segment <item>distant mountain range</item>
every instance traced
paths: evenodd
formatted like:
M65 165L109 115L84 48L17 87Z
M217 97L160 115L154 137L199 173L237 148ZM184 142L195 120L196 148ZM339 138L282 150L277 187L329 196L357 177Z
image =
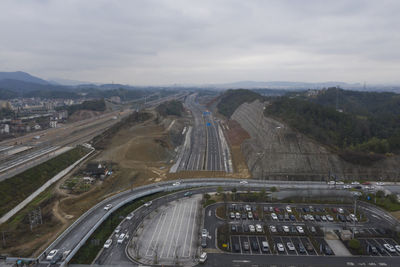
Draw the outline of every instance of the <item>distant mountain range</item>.
M321 82L317 83L303 82L273 81L263 82L265 81L241 81L229 83L195 85L197 84L185 85L153 86L134 86L118 84L100 84L55 78L49 81L33 76L25 72L18 71L14 72L0 72L0 90L9 90L17 93L41 90L66 91L88 89L109 90L122 88L127 90L136 89L158 89L162 88L169 89L179 89L202 88L222 90L227 89L270 89L293 90L319 89L339 86L340 88L354 90L381 91L387 91L400 92L400 85L369 85L365 88L362 84L358 83L332 82Z

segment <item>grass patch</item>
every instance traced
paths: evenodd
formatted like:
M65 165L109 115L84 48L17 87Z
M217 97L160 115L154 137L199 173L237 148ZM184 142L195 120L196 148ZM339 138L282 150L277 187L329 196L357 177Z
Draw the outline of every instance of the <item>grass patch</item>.
M2 216L21 202L51 178L64 169L85 155L89 150L79 146L52 159L27 170L13 177L0 182L0 195L2 196L0 199L0 216Z
M70 262L70 264L91 264L103 246L105 242L120 223L128 214L143 205L143 203L162 196L169 194L169 192L162 192L151 195L136 200L123 206L114 212L104 221L79 250L75 255Z

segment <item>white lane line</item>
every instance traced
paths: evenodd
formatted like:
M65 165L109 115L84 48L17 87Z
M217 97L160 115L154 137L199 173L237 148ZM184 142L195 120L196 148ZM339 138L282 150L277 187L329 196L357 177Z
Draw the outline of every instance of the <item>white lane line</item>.
M194 246L192 240L193 242L194 231L196 224L195 219L197 215L198 208L197 201L195 201L193 202L197 205L195 205L195 212L194 216L191 216L189 220L189 224L190 222L192 225L192 232L190 241L189 246L189 254L188 256L190 257L192 253L192 249Z
M181 218L178 229L178 234L175 240L175 246L177 246L177 243L181 240L179 239L182 231L181 231L185 225L184 218L186 217L187 211L187 201L185 201L183 205L184 207L183 213L181 214ZM183 248L182 246L177 253L178 258L181 255L179 254L183 254ZM181 252L182 250L182 253L179 252Z
M162 224L159 230L156 240L155 245L158 245L160 241L160 235L163 229L164 229L164 225L167 217L168 215L168 211L166 210L164 210L164 219ZM152 250L156 248L156 246L152 246L154 247L150 247L151 251L150 257L151 256L153 256L154 251ZM150 246L152 245L151 243ZM157 249L159 249L158 247Z
M186 251L187 237L189 232L190 226L190 220L187 224L186 232L185 237L185 239L183 243L183 250L182 257L185 257ZM191 216L193 208L193 203L194 203L192 199L191 203L190 208L189 218Z
M175 217L175 214L177 206L176 204L174 207L173 213L170 219L170 223L168 229L167 235L165 236L165 240L164 240L161 252L159 255L161 256L159 257L162 257L164 250L166 246L167 241L169 241L169 236L171 228L173 222Z
M157 229L159 229L159 233L161 228L157 228L159 227L159 224L163 218L165 222L166 213L165 215L165 213L161 213L159 217L157 222L156 227L152 235L151 241L150 242L146 251L146 256L153 256L152 255L153 251L150 255L148 255L149 250L152 246L153 241L155 236L157 232ZM155 241L158 242L158 240Z
M181 212L183 208L184 210L184 204L180 203L175 204L180 206L179 207L178 213L176 217L177 219L175 222L174 227L173 225L172 236L171 241L169 246L168 251L166 255L166 258L169 258L169 256L172 245L174 245L175 249L176 249L177 244L176 243L176 237L177 227L180 227L180 223L177 222L180 221L182 216L181 217ZM172 255L174 253L173 251ZM172 256L173 258L173 255Z

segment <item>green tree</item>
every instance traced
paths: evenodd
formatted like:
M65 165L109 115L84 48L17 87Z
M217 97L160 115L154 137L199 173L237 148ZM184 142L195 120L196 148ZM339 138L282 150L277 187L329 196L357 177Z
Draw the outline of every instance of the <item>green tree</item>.
M360 247L360 241L356 239L351 239L349 242L349 247L354 250L358 250Z
M271 187L270 191L273 192L277 192L277 187L273 186L274 187Z
M385 195L384 191L380 190L376 192L376 197L379 198L383 198Z
M223 192L223 189L220 185L217 189L217 193L220 194Z

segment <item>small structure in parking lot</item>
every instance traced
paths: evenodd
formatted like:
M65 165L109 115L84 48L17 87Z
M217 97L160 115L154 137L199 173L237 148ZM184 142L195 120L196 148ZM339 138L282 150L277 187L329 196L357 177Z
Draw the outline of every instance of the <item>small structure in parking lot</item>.
M340 236L341 240L345 241L348 240L352 239L352 232L349 230L343 230L340 232Z

